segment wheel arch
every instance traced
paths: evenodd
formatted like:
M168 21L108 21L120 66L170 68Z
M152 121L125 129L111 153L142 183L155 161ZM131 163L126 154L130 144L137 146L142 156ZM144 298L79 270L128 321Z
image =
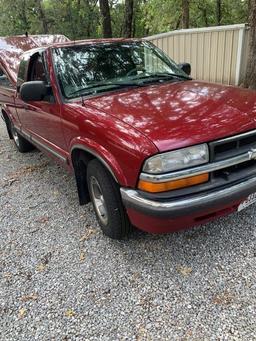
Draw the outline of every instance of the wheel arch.
M103 148L97 148L97 151L95 151L95 148L87 147L89 146L79 143L80 144L75 143L71 148L70 157L71 155L71 160L75 175L80 205L83 205L91 201L90 200L88 189L87 179L86 174L87 176L87 165L91 160L96 159L106 168L113 178L118 184L122 183L126 183L125 178L120 169L116 169L116 164L114 168L113 163L110 163L109 159L101 155L98 150Z
M2 116L6 125L7 131L10 139L13 139L13 136L11 130L11 120L9 116L6 111L2 108L1 110Z

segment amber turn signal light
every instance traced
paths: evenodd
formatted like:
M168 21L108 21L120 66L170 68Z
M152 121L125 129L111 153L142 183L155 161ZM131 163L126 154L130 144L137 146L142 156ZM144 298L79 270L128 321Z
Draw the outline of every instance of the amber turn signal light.
M173 190L179 189L207 182L209 179L209 175L210 174L206 173L200 175L189 177L182 179L174 180L166 182L154 183L148 181L140 180L139 179L138 188L141 190L153 193L155 193Z

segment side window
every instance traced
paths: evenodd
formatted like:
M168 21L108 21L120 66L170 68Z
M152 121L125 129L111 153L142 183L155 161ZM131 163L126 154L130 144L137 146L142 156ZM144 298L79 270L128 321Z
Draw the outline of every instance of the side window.
M46 83L46 85L49 85L48 75L42 55L39 53L35 53L35 54L31 56L28 68L28 75L27 80L30 81L42 81ZM54 103L54 97L52 93L51 89L49 89L49 93L45 96L43 100L47 102Z
M31 62L30 64L28 76L28 80L33 81L43 81L47 83L46 71L43 63L42 56L39 54L37 54L31 58Z
M0 67L0 86L2 87L6 87L11 88L13 87L12 83L11 83L6 75Z

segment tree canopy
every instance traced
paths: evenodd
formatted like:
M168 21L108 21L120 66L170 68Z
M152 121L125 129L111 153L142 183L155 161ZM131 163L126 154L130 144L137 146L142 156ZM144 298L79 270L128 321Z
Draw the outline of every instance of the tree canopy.
M248 0L122 0L19 0L0 0L0 36L30 33L28 34L60 33L65 35L72 39L93 38L98 38L104 36L110 36L117 37L124 36L141 37L186 27L200 27L241 23L247 22L248 18Z

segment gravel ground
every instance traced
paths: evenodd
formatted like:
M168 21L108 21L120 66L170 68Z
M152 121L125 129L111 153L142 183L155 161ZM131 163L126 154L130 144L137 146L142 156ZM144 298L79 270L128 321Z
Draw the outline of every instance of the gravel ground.
M120 242L110 240L101 234L90 205L79 207L74 179L61 168L37 151L22 155L17 152L12 142L8 140L2 121L0 127L0 269L1 273L0 292L0 340L9 340L256 340L256 288L255 281L256 259L255 240L256 206L192 230L166 235L151 235L136 231L129 240Z

